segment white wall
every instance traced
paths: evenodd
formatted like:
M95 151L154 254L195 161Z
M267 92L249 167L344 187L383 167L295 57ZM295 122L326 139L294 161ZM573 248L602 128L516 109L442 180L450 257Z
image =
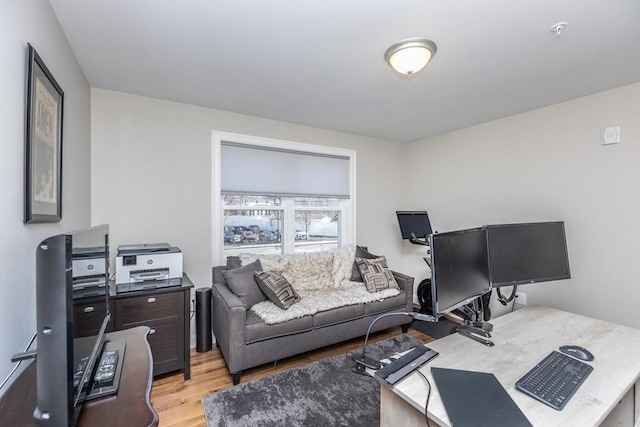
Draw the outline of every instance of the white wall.
M0 380L4 379L14 366L9 360L13 354L24 350L36 327L35 302L35 250L38 243L48 236L85 227L90 225L90 92L89 86L61 29L48 1L11 1L1 0L0 6L0 169ZM32 44L64 91L63 138L62 221L54 224L23 224L24 209L24 135L27 43Z
M370 247L373 252L387 255L391 268L401 269L402 262L402 247L394 211L402 204L402 182L403 144L243 115L99 89L92 89L92 152L93 158L92 179L92 222L110 224L112 248L124 243L167 242L181 248L184 255L184 269L197 287L209 286L211 282L211 265L222 260L212 260L212 182L212 130L357 150L357 182L356 186L357 242Z
M518 290L527 293L527 304L540 304L640 328L640 176L640 83L627 86L415 142L406 146L405 207L427 209L434 228L440 232L488 224L565 220L572 279L524 286ZM407 273L415 275L418 282L427 275L415 248L405 247ZM622 144L601 146L601 130L611 126L621 126Z

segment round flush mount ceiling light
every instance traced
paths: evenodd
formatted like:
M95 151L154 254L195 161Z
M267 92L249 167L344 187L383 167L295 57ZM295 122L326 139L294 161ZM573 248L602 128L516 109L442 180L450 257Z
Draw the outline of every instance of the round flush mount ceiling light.
M387 49L385 53L385 59L394 70L400 74L409 75L413 74L424 68L435 54L437 49L436 44L430 40L422 38L413 38L400 41L394 44Z

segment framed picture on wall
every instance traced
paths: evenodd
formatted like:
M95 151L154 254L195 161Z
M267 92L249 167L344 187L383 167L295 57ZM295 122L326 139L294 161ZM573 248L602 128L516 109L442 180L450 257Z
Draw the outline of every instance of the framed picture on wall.
M62 187L62 133L63 99L64 93L34 48L28 43L28 53L25 146L25 223L54 222L60 221L62 217L61 195Z

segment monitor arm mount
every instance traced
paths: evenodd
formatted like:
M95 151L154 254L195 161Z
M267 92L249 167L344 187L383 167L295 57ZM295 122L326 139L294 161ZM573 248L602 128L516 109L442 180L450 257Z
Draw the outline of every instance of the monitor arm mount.
M428 247L429 246L429 242L426 240L422 240L418 239L414 233L411 233L411 237L409 240L410 243L420 245L426 246Z
M429 240L421 240L413 233L411 233L411 237L409 240L410 243L427 247L427 254L429 254L430 250L430 245L428 241ZM423 258L424 260L430 268L431 267L430 262L430 257L428 256Z
M492 324L483 320L483 307L488 304L488 297L482 296L474 299L472 303L462 306L454 311L453 313L463 318L463 324L455 328L452 332L456 332L468 338L472 339L490 347L495 344L489 340L493 326ZM486 310L489 310L487 305Z

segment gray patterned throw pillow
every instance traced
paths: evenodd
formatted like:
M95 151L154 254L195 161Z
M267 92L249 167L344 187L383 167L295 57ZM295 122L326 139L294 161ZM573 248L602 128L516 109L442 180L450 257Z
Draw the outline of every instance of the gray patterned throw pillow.
M263 271L261 272L255 272L255 279L263 293L274 303L279 307L285 310L292 306L295 303L300 300L300 296L295 291L290 283L280 274L272 271Z
M387 265L386 258L382 256L374 259L360 258L356 257L356 262L361 275L369 292L375 292L386 289L399 287Z
M355 255L356 258L361 258L374 259L380 257L379 255L375 255L369 252L367 247L363 246L356 246L356 250ZM352 271L350 280L353 281L364 282L360 272L356 261L354 260L352 268Z

